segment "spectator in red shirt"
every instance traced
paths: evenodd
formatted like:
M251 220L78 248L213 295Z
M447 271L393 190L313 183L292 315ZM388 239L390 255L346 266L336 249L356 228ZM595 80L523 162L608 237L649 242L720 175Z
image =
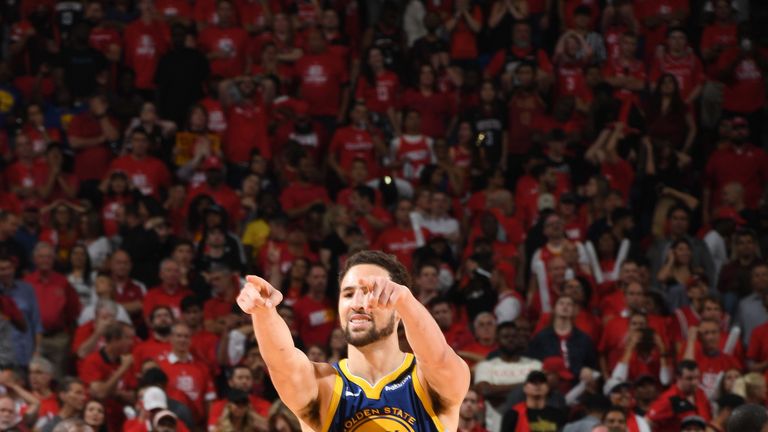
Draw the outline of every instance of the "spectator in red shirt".
M442 91L438 88L435 69L430 65L426 63L420 67L417 87L406 90L401 99L401 105L402 109L417 111L421 117L423 134L433 138L442 138L446 136L446 131L450 131L454 124L457 105L457 99L451 94Z
M456 351L460 351L475 342L474 338L468 327L456 318L457 314L454 307L445 297L438 297L429 302L428 309L442 331L448 344Z
M687 105L691 105L700 95L704 78L702 63L688 45L688 37L683 28L674 27L667 30L667 40L665 46L658 51L653 62L650 75L651 82L655 83L664 74L672 74L676 78L682 98ZM655 90L656 85L652 83L652 90Z
M202 162L201 167L205 172L205 182L191 189L187 197L187 202L185 206L188 212L197 210L189 207L195 198L201 195L207 195L211 197L215 203L222 207L226 211L228 220L231 226L236 226L242 215L242 208L240 198L237 193L224 183L225 178L223 170L224 167L221 159L215 156L209 156Z
M140 342L135 345L132 352L136 371L140 370L146 362L150 360L157 362L166 359L171 350L169 339L174 318L173 313L170 307L163 305L159 305L152 309L147 319L149 329L150 333L146 340Z
M631 33L623 33L619 39L619 51L618 56L609 58L603 67L602 72L607 83L614 87L616 96L620 98L629 98L645 89L647 79L645 63L636 58L637 46L637 36Z
M60 423L65 420L72 418L81 418L86 401L86 388L81 380L73 377L67 377L63 379L58 388L58 397L61 402L61 406L57 412L51 415L44 417L39 415L36 424L36 430L47 431L52 431Z
M337 322L336 315L332 300L328 296L328 272L321 264L312 264L306 278L307 293L298 299L294 305L297 326L301 340L307 345L317 344L322 346L326 345Z
M227 162L233 164L242 171L244 166L250 161L250 156L253 149L258 149L263 157L268 160L272 159L271 148L267 128L267 115L263 98L258 92L257 83L250 77L241 77L229 82L222 83L222 87L227 88L227 93L237 93L236 99L222 95L222 104L225 108L226 122L227 126L224 135L224 155Z
M135 326L144 321L142 314L142 299L146 292L146 287L142 283L131 278L132 263L130 255L124 250L120 249L114 252L110 258L108 266L111 277L115 287L115 299L129 314Z
M645 37L645 56L646 62L652 58L656 52L657 47L663 43L665 35L667 35L669 30L675 26L683 25L690 12L690 6L688 1L682 0L645 0L645 1L634 4L638 18L643 25L642 32Z
M133 392L128 388L126 375L133 365L133 358L130 353L134 341L135 335L133 328L128 324L116 322L105 331L105 346L98 351L92 353L80 364L78 375L88 387L88 391L91 397L98 399L104 403L106 411L107 422L110 431L121 430L124 417L123 404L130 404L133 399Z
M54 258L54 249L49 243L39 242L32 253L36 271L28 274L24 280L33 286L40 307L40 311L44 332L39 349L40 354L50 360L56 369L55 376L60 377L67 366L69 349L71 338L81 307L79 298L74 288L70 285L65 276L53 270Z
M74 172L80 182L88 182L84 185L81 185L81 189L95 188L95 184L103 178L107 173L111 156L108 143L116 141L120 135L117 121L108 114L108 105L105 97L98 95L89 98L89 110L74 117L67 130L69 143L75 154L75 165Z
M88 1L85 9L84 18L92 25L89 37L89 45L93 48L101 52L110 62L115 63L120 62L123 52L123 42L121 33L117 29L105 22L104 15L104 5L98 1Z
M35 157L43 156L49 145L54 142L62 142L62 135L60 129L46 126L41 105L33 103L27 106L27 121L21 131L31 140Z
M547 88L552 81L553 67L547 55L543 50L534 48L531 39L531 25L526 21L516 21L512 28L511 42L507 48L497 52L486 67L484 74L490 78L500 77L503 89L507 91L513 88L514 77L517 67L526 63L534 65L537 71L536 78L538 86L543 89Z
M714 151L710 156L705 169L705 178L709 181L704 194L712 198L711 208L718 208L721 204L719 198L723 195L723 190L730 182L736 182L744 188L746 206L752 209L756 207L765 190L765 186L768 181L768 154L760 148L748 142L749 136L749 125L744 117L737 117L732 120L733 126L730 143ZM705 197L705 203L709 201Z
M349 100L349 94L347 70L334 54L326 49L326 42L320 30L310 29L307 38L307 51L295 64L296 75L300 81L299 91L302 98L310 104L310 114L320 120L328 130L332 130L334 125L342 122L347 111Z
M140 17L128 25L124 30L125 50L125 62L135 73L135 87L140 90L154 90L154 79L155 71L161 57L170 47L170 32L166 23L157 17L153 2L149 0L143 0L138 3Z
M212 74L230 78L246 73L246 46L248 42L248 34L244 29L236 26L234 2L224 0L218 2L216 10L218 21L216 25L207 27L201 32L199 38L200 48L206 53L209 60Z
M374 189L366 185L362 185L356 187L350 195L350 204L351 216L361 230L368 241L370 245L375 241L381 231L392 223L391 216L387 210L382 207L376 205L376 195Z
M408 269L412 270L413 254L419 247L424 246L429 235L426 229L416 226L412 222L410 215L413 209L413 203L408 199L400 199L397 204L394 215L394 219L395 225L386 229L379 235L373 248L379 250L395 255L402 264Z
M191 351L194 356L205 363L208 366L212 376L217 376L219 372L218 351L218 345L220 341L220 335L207 329L204 322L203 302L198 297L192 296L186 296L181 303L181 321L188 325L192 334ZM224 314L218 317L219 321L223 317L230 314L232 309L230 304L230 309ZM215 325L210 328L216 331L220 330Z
M178 400L186 400L190 402L193 415L196 423L201 423L206 419L205 414L208 410L209 403L215 399L216 395L214 387L206 365L193 357L191 353L191 332L187 325L182 323L177 323L172 326L170 339L171 345L171 352L166 359L159 362L160 366L168 376L169 382L167 391L169 396Z
M345 182L349 181L349 173L352 167L352 162L356 159L364 159L371 177L378 176L379 166L376 156L384 153L385 147L379 135L370 128L368 111L365 104L357 101L350 112L350 122L348 126L337 129L332 138L328 153L327 163L334 171L340 180Z
M736 47L738 43L737 30L734 13L731 1L727 0L717 0L712 2L714 9L714 22L705 26L701 37L700 48L702 55L702 59L705 64L717 63L718 59L722 53L732 47ZM710 67L707 71L711 71Z
M144 130L137 128L132 131L129 137L130 154L118 158L112 161L109 168L110 171L121 171L125 172L135 188L145 195L151 195L159 198L161 190L170 186L171 180L171 175L163 162L155 157L148 155L149 143L149 137Z
M355 94L355 99L365 101L365 105L374 117L374 122L378 127L387 131L398 130L396 107L401 90L398 75L387 69L384 64L384 59L381 49L372 46L365 57L366 62L362 67L363 72L357 82Z
M253 394L254 382L253 372L249 367L242 365L237 365L231 371L227 383L230 390L237 390L245 392L250 403L251 408L256 412L259 422L260 427L265 427L271 405L269 402L262 398ZM210 410L208 416L207 423L209 432L215 432L215 426L224 410L228 402L226 398L218 399L211 403Z
M390 146L390 155L391 161L388 167L395 170L398 177L414 183L418 182L426 165L434 164L436 160L433 148L434 144L433 139L422 134L421 114L416 110L406 110L403 114L402 134L391 141Z
M176 261L170 258L162 261L159 274L161 284L149 290L143 300L143 310L145 317L149 318L150 314L156 307L161 305L170 307L173 313L174 318L180 316L180 304L182 299L191 293L185 286L181 285L181 274L180 267Z
M6 168L5 167L4 178L11 192L21 198L33 198L41 195L40 189L45 185L47 178L47 168L45 163L42 159L36 158L30 138L25 134L21 133L16 136L15 143L15 153L18 160Z
M282 192L280 196L280 203L289 218L294 219L301 219L308 213L310 209L316 205L322 205L330 202L326 189L317 183L317 171L311 158L305 154L299 161L297 180L289 184Z
M707 421L711 420L711 411L708 399L704 391L699 388L700 380L700 371L696 362L689 360L682 360L677 367L677 383L661 395L650 407L647 418L652 424L653 431L664 432L679 432L682 419L690 415L699 415Z
M471 366L481 361L485 360L490 353L496 351L498 347L496 335L497 323L496 317L491 312L481 312L475 318L472 324L475 342L466 346L459 353Z
M471 64L474 62L478 54L476 43L476 35L483 29L483 15L480 6L476 4L473 5L470 0L456 0L454 8L454 13L445 22L445 29L450 35L450 55L452 60L467 61Z
M722 352L721 347L721 323L712 319L702 319L698 326L689 329L686 347L683 357L686 360L693 360L698 364L701 372L701 387L710 398L718 393L719 375L731 369L743 370L743 365L741 361L731 354Z
M93 352L103 347L104 343L103 337L104 333L109 326L116 321L117 311L117 304L108 299L99 299L93 307L94 313L94 318L86 323L79 326L75 332L71 348L71 352L75 353L78 359L83 359Z
M42 417L48 414L57 412L59 408L58 396L53 390L52 384L53 380L53 365L46 359L38 356L31 359L29 366L29 389L34 396L40 401L40 406L38 410L38 416Z

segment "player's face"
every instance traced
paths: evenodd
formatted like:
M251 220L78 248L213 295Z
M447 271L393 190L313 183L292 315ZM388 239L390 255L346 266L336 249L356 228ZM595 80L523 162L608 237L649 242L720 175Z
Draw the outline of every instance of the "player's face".
M360 264L352 267L346 274L340 284L341 292L339 302L339 316L341 325L348 343L357 347L362 347L385 338L393 334L396 327L397 318L392 310L370 309L365 309L366 292L359 282L362 277L373 276L379 276L390 277L385 269L375 265L367 264Z

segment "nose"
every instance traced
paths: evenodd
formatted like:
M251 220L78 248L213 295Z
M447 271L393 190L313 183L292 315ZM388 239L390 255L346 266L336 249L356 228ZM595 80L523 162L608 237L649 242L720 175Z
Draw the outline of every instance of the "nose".
M353 293L351 305L353 309L363 309L365 304L365 300L367 295L362 289L355 289L354 293Z

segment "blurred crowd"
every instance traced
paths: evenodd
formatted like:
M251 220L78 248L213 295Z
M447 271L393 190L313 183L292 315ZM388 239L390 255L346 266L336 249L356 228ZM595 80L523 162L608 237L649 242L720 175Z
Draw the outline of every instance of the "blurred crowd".
M298 345L313 362L334 362L346 356L346 339L337 321L338 271L350 254L370 248L392 253L413 273L412 291L434 316L449 343L472 367L474 383L461 408L461 432L723 431L734 410L746 403L767 406L768 358L768 160L764 126L768 59L768 10L762 0L20 0L0 3L0 431L48 431L87 426L96 431L300 431L298 421L277 398L253 335L250 320L233 303L246 274L261 275L285 295L279 309Z

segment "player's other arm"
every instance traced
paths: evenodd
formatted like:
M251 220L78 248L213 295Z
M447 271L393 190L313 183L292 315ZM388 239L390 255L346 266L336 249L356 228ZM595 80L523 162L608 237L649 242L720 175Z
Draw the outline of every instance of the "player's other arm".
M282 300L282 294L263 279L256 276L247 276L247 281L236 301L242 310L251 315L255 335L263 358L273 383L282 401L304 421L313 420L320 422L318 405L319 395L318 378L315 365L308 359L304 353L295 347L289 328L277 312L276 307Z
M470 373L469 368L465 361L458 356L448 344L439 327L429 312L413 295L410 289L385 278L376 278L372 299L378 299L378 307L394 307L403 322L407 339L417 360L420 375L426 382L429 388L439 395L442 402L449 406L455 406L461 404L470 384Z

